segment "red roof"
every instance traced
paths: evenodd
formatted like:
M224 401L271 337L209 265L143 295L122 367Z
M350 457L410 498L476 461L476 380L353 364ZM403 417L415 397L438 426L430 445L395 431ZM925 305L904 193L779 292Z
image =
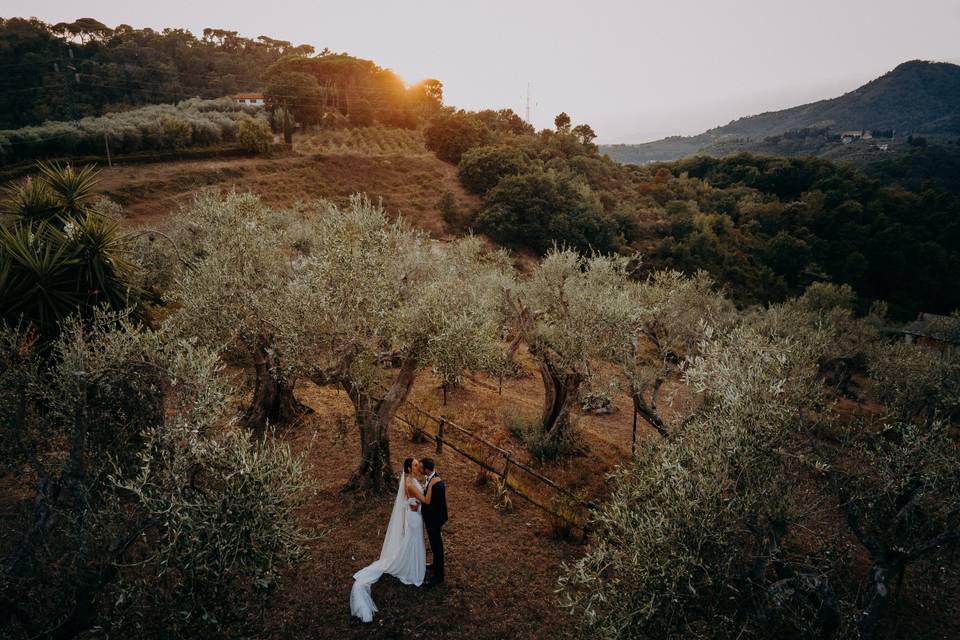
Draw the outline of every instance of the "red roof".
M239 100L264 100L264 93L238 93L232 97Z

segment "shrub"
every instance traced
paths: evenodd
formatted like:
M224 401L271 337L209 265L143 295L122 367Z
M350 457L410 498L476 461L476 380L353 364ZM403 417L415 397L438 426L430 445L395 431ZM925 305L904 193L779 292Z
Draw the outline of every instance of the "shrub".
M452 227L460 222L460 214L456 204L456 200L454 194L450 191L445 191L438 204L442 218L446 224Z
M301 463L285 445L254 441L228 417L228 387L220 377L221 363L215 354L130 323L125 316L100 314L88 321L69 320L49 350L41 350L28 332L0 326L0 381L6 386L8 366L19 376L19 383L0 392L0 424L11 426L12 446L0 448L0 465L21 458L38 472L33 495L37 510L22 510L8 522L18 543L5 546L0 600L17 603L18 614L5 622L14 637L77 637L98 624L102 634L121 637L251 637L281 574L302 556L302 538L295 516L304 496ZM11 403L7 389L23 392Z
M567 173L537 170L526 174L504 177L486 195L486 206L474 216L473 223L477 230L486 233L496 241L509 246L526 247L542 255L557 243L586 252L593 250L604 252L614 249L616 225L603 214L599 201L582 179Z
M475 115L460 111L446 113L439 115L432 120L424 131L425 142L428 149L435 152L438 158L453 164L458 164L466 151L484 144L489 137L489 133Z
M573 455L581 451L583 443L575 421L571 419L569 426L561 432L553 434L544 431L539 421L526 419L520 417L512 416L505 419L505 423L507 430L521 441L532 458L542 462L548 462Z
M0 228L0 318L12 324L23 321L32 325L48 336L56 332L58 322L75 312L87 317L100 305L123 310L132 300L133 265L126 259L127 237L121 231L119 221L99 214L92 192L97 181L95 170L89 166L79 170L58 165L40 164L41 174L10 188L3 210L14 217L14 223Z
M528 160L525 154L515 147L507 145L493 145L474 148L464 153L459 163L458 172L459 180L468 191L478 195L482 195L495 186L503 176L521 174L528 164Z
M113 154L173 148L210 145L235 140L238 132L238 122L257 112L255 108L243 107L228 99L207 100L191 99L175 104L155 105L68 122L49 122L42 125L10 130L0 131L0 162L14 162L35 158L82 154L105 154L104 137L108 140Z
M192 140L193 130L189 122L183 119L175 117L163 117L160 122L162 139L162 143L165 148L178 150L189 146Z
M237 137L239 144L246 150L253 153L263 153L268 150L272 141L272 133L268 123L262 119L258 118L251 118L243 120L240 124Z
M606 415L612 413L615 408L611 397L606 393L593 391L589 391L583 395L581 402L581 408L584 412L599 415Z

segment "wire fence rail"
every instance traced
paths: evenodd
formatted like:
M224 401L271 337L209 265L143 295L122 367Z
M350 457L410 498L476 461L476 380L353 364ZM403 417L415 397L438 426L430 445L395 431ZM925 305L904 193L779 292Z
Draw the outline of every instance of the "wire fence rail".
M568 490L529 466L515 459L510 451L501 448L460 425L446 418L434 415L408 400L396 414L394 420L408 427L412 435L419 435L435 442L438 455L446 446L498 478L501 486L564 523L572 530L579 531L584 538L588 532L588 523L593 504L582 500Z

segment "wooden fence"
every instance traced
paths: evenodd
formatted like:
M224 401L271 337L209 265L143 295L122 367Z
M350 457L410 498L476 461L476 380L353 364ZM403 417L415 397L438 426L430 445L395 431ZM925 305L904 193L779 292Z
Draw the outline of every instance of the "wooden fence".
M584 537L587 532L587 524L592 506L534 469L514 458L511 452L501 448L448 419L433 415L408 400L396 414L395 421L405 425L414 434L419 434L435 442L437 454L442 453L444 447L448 447L500 479L503 487L568 525L573 530L578 530Z

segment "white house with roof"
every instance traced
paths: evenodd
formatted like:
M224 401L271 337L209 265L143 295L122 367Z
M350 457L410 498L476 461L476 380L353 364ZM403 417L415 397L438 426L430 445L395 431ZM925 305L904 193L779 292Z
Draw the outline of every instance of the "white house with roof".
M231 96L235 101L242 105L249 106L264 106L265 104L264 94L256 92L249 92L245 93L239 93Z

